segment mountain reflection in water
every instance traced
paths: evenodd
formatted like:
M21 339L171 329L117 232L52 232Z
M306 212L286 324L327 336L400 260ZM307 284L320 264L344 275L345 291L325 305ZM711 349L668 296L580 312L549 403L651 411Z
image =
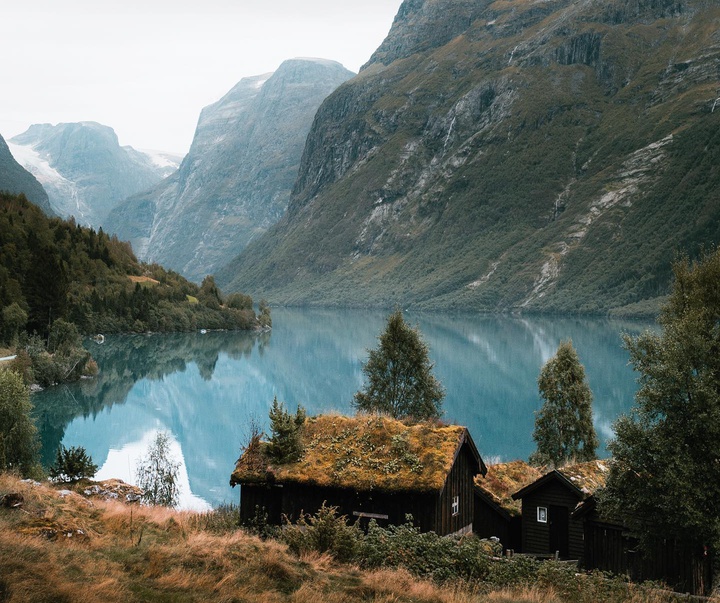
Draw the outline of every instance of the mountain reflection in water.
M104 344L87 343L101 370L98 378L56 387L32 395L43 444L43 462L51 464L59 444L84 447L101 468L99 476L132 480L136 463L158 429L170 432L175 458L182 463L181 482L186 482L181 506L193 509L237 500L238 492L228 487L229 477L253 419L267 430L267 412L275 396L294 410L297 403L305 406L310 414L333 411L351 413L350 400L363 383L362 364L384 326L387 313L380 311L301 309L274 309L272 333L257 334L241 332L108 336ZM446 388L445 420L467 425L486 462L526 458L535 448L531 437L535 412L541 405L536 382L541 367L554 353L561 339L571 338L584 365L594 397L594 420L603 449L617 415L630 409L637 386L621 343L620 332L635 333L650 325L601 319L420 314L408 312L405 320L419 327L430 348L436 374Z

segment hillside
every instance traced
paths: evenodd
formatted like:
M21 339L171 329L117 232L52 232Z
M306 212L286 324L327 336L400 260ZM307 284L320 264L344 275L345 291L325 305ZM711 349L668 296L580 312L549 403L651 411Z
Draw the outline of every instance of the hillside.
M243 79L219 101L202 109L192 145L178 172L156 186L125 201L112 212L107 223L108 230L129 241L140 258L165 265L198 282L237 255L248 243L263 233L280 218L287 206L307 135L317 108L327 95L354 74L333 61L317 59L291 59L283 62L275 72Z
M216 275L221 286L255 291L275 303L350 306L388 305L447 310L604 313L646 311L653 315L671 280L670 263L678 250L695 255L701 246L720 242L720 116L716 65L720 56L720 6L704 0L508 1L405 0L387 38L358 76L343 85L321 105L309 135L289 208L283 219Z
M47 193L37 179L20 165L12 155L6 142L2 136L0 136L0 191L16 194L23 194L32 202L42 209L42 211L48 215L56 215L50 205Z
M128 244L106 234L59 218L49 218L23 197L0 192L0 322L0 341L13 339L16 329L46 336L51 322L61 318L74 323L85 334L137 331L186 331L201 328L260 328L252 308L252 300L245 296L236 296L232 307L226 307L213 281L209 279L200 287L161 266L139 263ZM13 318L12 325L3 322L7 308Z

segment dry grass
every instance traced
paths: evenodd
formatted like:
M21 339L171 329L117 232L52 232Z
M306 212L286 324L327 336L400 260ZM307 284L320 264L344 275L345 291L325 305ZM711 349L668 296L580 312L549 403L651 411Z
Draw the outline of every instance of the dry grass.
M596 460L592 461L573 464L557 469L562 474L587 496L591 495L601 488L604 487L610 470L610 461L606 460Z
M404 570L362 571L355 567L339 564L327 555L308 554L298 559L289 553L286 546L274 541L262 541L239 530L216 534L202 530L195 514L154 507L129 506L115 501L89 500L77 494L62 496L50 486L25 483L12 476L0 475L0 496L10 492L23 494L23 506L16 509L0 507L0 602L5 603L107 603L148 602L281 603L564 603L550 588L534 588L480 592L465 584L441 585L414 577ZM648 598L647 593L631 598L631 603L667 603L667 597Z
M262 449L249 451L239 460L232 477L234 483L262 482L268 480L268 472L279 482L298 482L361 489L373 488L388 491L409 490L437 491L442 488L458 448L467 430L460 426L439 426L428 422L409 426L388 417L376 416L360 416L324 415L307 419L302 431L303 455L298 462L277 466L269 465L266 458L259 464L257 454L262 454Z
M141 283L147 285L156 285L161 283L157 280L147 276L137 276L129 275L128 277L131 282L136 283Z
M512 494L540 478L543 474L541 469L532 466L521 460L487 466L489 467L486 476L478 475L475 479L475 484L489 494L494 501L510 513L516 515L520 514L521 508L521 501L512 500Z

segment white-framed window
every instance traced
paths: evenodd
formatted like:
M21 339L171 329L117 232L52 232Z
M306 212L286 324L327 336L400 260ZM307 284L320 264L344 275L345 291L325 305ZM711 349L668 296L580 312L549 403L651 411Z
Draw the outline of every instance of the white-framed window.
M547 523L548 519L547 507L542 507L538 506L537 509L537 522L543 523Z
M455 496L453 497L452 508L452 515L454 516L459 514L459 496Z

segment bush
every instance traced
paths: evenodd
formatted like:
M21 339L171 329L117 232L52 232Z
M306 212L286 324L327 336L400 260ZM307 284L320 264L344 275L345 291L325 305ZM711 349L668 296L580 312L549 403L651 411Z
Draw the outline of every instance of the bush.
M339 561L347 562L354 561L358 554L362 533L356 524L349 525L346 516L338 516L336 507L326 506L324 502L319 511L314 516L304 515L294 524L290 524L286 519L281 534L282 540L287 543L290 549L298 555L308 552L329 553Z
M83 447L75 447L67 448L62 445L57 451L56 460L49 470L50 477L57 481L64 482L75 482L81 479L93 477L99 468L96 465Z

